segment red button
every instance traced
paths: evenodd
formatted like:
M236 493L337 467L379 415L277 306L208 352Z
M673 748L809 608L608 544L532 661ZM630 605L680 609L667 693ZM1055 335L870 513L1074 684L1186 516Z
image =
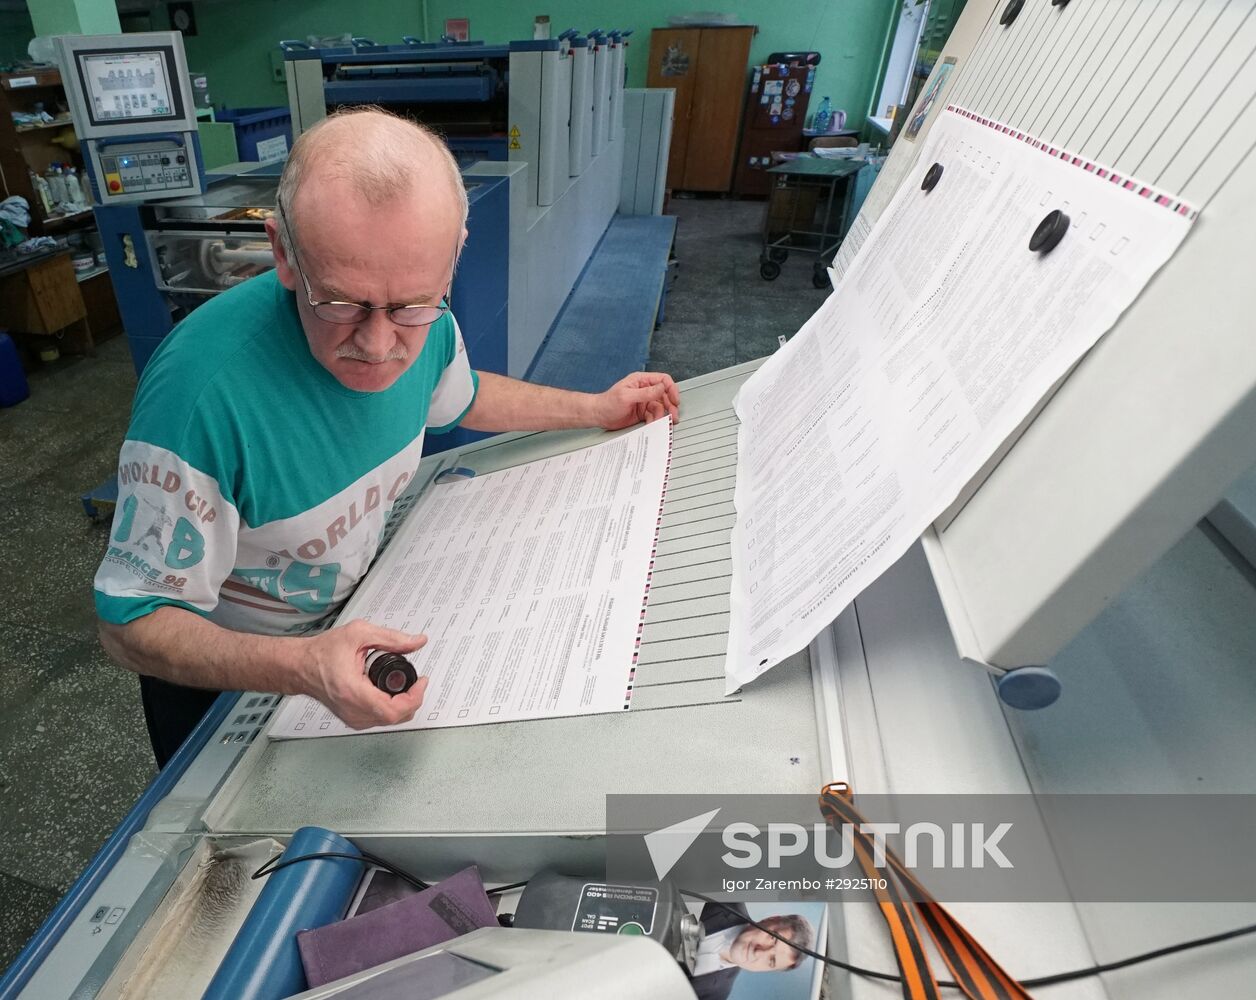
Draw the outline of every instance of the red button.
M121 185L119 181L115 180L111 180L108 185L110 190L115 192L121 190Z

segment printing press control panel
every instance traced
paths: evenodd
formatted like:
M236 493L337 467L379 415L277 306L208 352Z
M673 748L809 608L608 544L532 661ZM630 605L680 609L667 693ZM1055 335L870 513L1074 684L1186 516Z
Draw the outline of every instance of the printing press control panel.
M195 171L182 148L170 144L164 147L139 147L115 154L101 154L100 159L103 184L111 194L131 194L141 192L192 192L195 187Z

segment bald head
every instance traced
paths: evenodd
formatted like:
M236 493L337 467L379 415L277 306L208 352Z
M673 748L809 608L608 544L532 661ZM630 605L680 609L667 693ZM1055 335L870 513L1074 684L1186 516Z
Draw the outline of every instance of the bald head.
M467 197L457 162L440 138L421 125L374 107L362 107L335 112L298 137L289 156L279 184L279 196L292 237L297 240L303 211L309 208L310 192L346 191L374 209L412 197L453 207L462 230L468 214Z

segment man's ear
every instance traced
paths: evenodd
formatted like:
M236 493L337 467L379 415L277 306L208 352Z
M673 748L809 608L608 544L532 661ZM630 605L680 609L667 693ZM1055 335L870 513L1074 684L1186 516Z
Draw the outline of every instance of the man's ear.
M289 259L279 235L278 224L274 217L265 220L265 229L275 260L275 268L278 279L285 288L291 291L295 291L299 283L299 278Z

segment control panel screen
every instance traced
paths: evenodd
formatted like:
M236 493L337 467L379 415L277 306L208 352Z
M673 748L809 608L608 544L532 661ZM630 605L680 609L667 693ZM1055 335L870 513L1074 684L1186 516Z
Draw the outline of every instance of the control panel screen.
M116 124L166 120L183 117L177 78L174 73L173 54L169 47L143 50L119 51L76 52L78 68L84 91L85 99L93 125Z

